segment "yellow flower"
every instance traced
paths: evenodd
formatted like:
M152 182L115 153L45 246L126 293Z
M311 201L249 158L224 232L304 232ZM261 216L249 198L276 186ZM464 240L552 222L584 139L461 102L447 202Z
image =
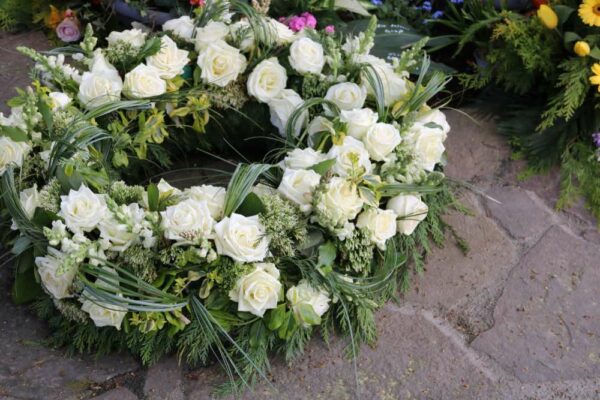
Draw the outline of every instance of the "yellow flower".
M599 63L595 63L591 68L591 69L594 74L594 75L589 78L590 83L593 85L599 85L598 90L600 93L600 65Z
M578 13L582 21L586 24L592 26L600 26L600 0L584 0L580 6L579 5Z
M588 43L584 41L577 41L574 46L573 50L578 56L583 57L587 56L590 52L590 47Z
M545 26L549 29L555 29L558 24L558 17L552 8L547 5L541 4L537 12L538 17Z

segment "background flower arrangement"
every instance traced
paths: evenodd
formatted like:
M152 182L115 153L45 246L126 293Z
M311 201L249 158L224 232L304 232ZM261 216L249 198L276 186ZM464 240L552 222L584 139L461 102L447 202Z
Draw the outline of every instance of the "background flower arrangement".
M229 390L251 382L269 369L268 353L280 352L289 360L300 354L315 330L327 340L333 329L350 336L349 354L355 354L360 343L376 343L374 312L396 293L398 279L405 286L411 273L406 260L411 257L418 269L431 237L438 245L443 239L442 209L454 202L439 169L449 127L442 112L426 105L447 81L441 73L428 74L428 60L420 43L391 64L371 55L376 19L359 36L346 38L308 27L298 33L243 3L232 2L238 12L231 14L228 3L206 3L196 14L165 23L162 35L134 29L108 34L106 47L99 47L89 26L79 48L46 54L20 49L36 61L36 80L11 101L12 113L0 120L3 213L13 220L12 243L16 264L13 298L18 302L36 300L36 310L53 328L52 344L68 346L71 351L131 350L147 363L175 350L189 363L206 363L215 357L233 379ZM137 183L161 168L170 169L169 156L202 157L189 149L212 149L221 157L227 129L218 129L220 113L239 120L233 127L248 126L264 114L269 120L265 163L239 164L233 173L218 171L203 184L179 190L163 180L143 187ZM240 112L251 102L254 118ZM410 73L418 71L415 82L409 81Z

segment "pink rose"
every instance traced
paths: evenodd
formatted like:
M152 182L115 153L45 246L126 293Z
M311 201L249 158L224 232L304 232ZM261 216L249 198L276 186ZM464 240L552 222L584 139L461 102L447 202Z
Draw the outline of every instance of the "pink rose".
M327 25L324 29L326 33L330 35L335 33L335 27L332 25Z
M317 24L317 22L316 18L312 14L308 12L305 12L301 14L301 18L302 16L304 18L306 27L313 29L315 29Z
M288 25L291 30L295 32L298 32L304 29L306 25L306 22L304 18L299 16L294 16L289 20Z
M65 18L56 28L56 33L59 39L65 42L75 42L79 40L81 36L79 25L78 21L74 18Z

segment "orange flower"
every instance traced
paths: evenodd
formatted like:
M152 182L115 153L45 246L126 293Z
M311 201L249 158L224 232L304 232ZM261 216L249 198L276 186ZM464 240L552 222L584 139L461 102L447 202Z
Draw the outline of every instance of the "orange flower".
M58 25L64 18L63 12L62 12L52 5L50 5L50 12L45 18L45 24L48 28L55 29Z

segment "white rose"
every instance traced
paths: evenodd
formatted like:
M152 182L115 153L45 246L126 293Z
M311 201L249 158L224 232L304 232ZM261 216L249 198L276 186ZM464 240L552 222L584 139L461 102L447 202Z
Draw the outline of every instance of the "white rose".
M270 120L272 124L276 127L281 135L285 137L286 133L286 126L289 119L293 113L297 108L301 107L304 102L298 93L291 89L285 89L280 92L280 94L268 102L271 117ZM306 122L308 115L308 111L304 111L297 120L294 129L294 136L298 136Z
M27 125L23 117L23 107L21 106L11 107L11 112L9 116L5 118L4 113L0 112L0 126L12 126L20 128L24 130L27 130Z
M258 216L246 217L235 213L225 218L215 225L216 236L215 241L217 253L223 255L228 256L239 262L252 262L261 261L267 256L269 243L264 226L260 222Z
M111 32L107 38L108 45L114 45L121 41L129 44L135 49L139 49L145 44L147 33L146 33L139 29L132 29L119 32L115 31Z
M304 149L296 148L288 153L282 162L282 168L285 169L295 169L293 170L307 169L327 159L327 155L324 154L309 147Z
M315 141L320 139L316 135L322 132L328 132L333 135L336 131L332 121L322 116L317 116L310 122L307 128L308 140L308 145L313 146L316 144Z
M378 114L369 108L361 108L363 109L341 110L340 117L340 122L346 123L347 129L347 134L359 140L363 138L366 133L378 120Z
M82 105L89 109L93 109L112 101L117 101L120 99L123 86L123 82L118 72L104 57L101 50L95 51L91 70L82 75L78 94L78 98Z
M180 38L190 41L193 37L195 26L192 20L189 16L183 16L176 19L172 19L165 22L162 27L163 31L167 31L171 32L176 35Z
M67 196L61 196L60 212L57 214L64 219L67 227L74 233L88 232L95 229L108 211L104 197L94 193L86 186L82 185L77 191L71 189Z
M160 70L160 77L164 79L171 79L183 73L184 67L189 63L188 51L179 49L174 41L166 35L161 38L161 47L160 51L146 58L146 64Z
M303 74L313 73L314 74L320 74L325 64L325 60L324 51L322 45L306 37L304 37L295 41L290 48L290 52L289 61L291 65L298 73Z
M229 296L232 301L238 302L238 311L249 312L259 317L263 317L266 310L276 308L279 300L279 295L282 287L279 281L279 270L271 263L257 263L254 270L248 274L239 278L234 288L229 292Z
M158 96L166 92L166 82L161 77L162 72L158 69L152 66L146 65L142 63L137 66L131 71L126 74L124 79L123 92L130 98L135 99L139 99Z
M160 213L162 218L161 226L167 239L178 241L185 241L192 240L196 238L211 238L215 222L212 217L206 201L199 201L189 198L175 205L170 206Z
M371 158L376 161L385 161L388 155L394 151L401 141L401 137L399 131L394 125L383 123L377 123L368 130L363 139L363 142Z
M314 171L310 170L297 170L287 169L284 174L280 184L277 190L286 198L291 201L300 206L301 211L308 215L312 209L312 205L313 193L319 184L321 179L320 175Z
M360 197L356 185L349 181L340 177L333 177L326 186L321 202L316 206L327 215L335 226L343 226L349 220L356 218L363 205L363 201Z
M62 110L63 109L67 107L71 102L72 101L70 97L66 94L62 92L51 92L47 95L50 97L52 105L52 111Z
M214 21L210 21L203 27L196 29L195 42L195 47L197 51L201 52L204 48L210 44L225 40L230 31L228 27L222 22Z
M239 50L229 45L223 41L218 41L206 45L200 53L197 62L201 69L201 77L203 82L213 84L222 87L237 79L240 74L246 69L247 64L245 56L241 54Z
M77 271L76 267L65 270L61 275L56 274L67 256L55 248L49 247L47 248L48 254L43 257L36 257L35 262L40 278L45 289L56 299L61 299L71 297L70 288Z
M399 232L405 235L409 235L412 234L420 222L426 218L428 211L428 207L425 203L421 201L420 196L412 195L399 195L390 199L387 205L387 209L392 210L397 214L398 218L397 228Z
M346 136L343 140L342 144L332 146L328 153L328 158L335 158L336 162L331 170L336 174L344 177L354 173L359 173L361 168L363 169L362 173L367 173L371 171L371 162L369 158L369 154L362 142L350 136Z
M141 228L145 217L143 209L139 208L139 204L132 204L119 206L119 213L121 217L125 219L127 223L115 219L112 214L104 218L100 223L98 227L100 231L100 238L107 243L106 249L119 252L124 251L139 240Z
M41 205L39 193L37 189L37 184L34 184L34 186L25 190L21 191L19 196L20 198L21 207L29 219L33 218L36 209Z
M289 27L274 19L270 18L268 20L268 25L270 28L270 33L275 40L276 44L281 45L285 45L293 42L297 37L293 31Z
M111 304L105 303L98 299L91 300L87 299L83 302L81 309L88 314L97 327L113 326L118 330L120 330L122 322L128 312L125 308Z
M272 99L279 95L286 87L287 81L287 74L285 68L280 65L277 59L273 57L259 63L248 77L247 86L248 93L259 101L264 103L268 103Z
M311 324L303 319L302 311L302 306L311 306L316 316L319 317L318 321L312 321L316 324L320 323L320 318L329 308L330 299L327 292L322 289L316 289L310 285L307 281L302 280L295 286L290 287L286 293L286 297L291 307L296 319L305 327L309 327Z
M225 188L209 185L203 185L199 186L194 186L185 190L185 195L189 198L199 201L205 201L213 219L218 220L222 218L225 203L226 193Z
M20 167L23 165L24 158L31 149L30 145L25 142L16 142L6 136L0 136L0 176L3 174L8 166L13 163Z
M247 19L242 19L229 26L231 35L239 41L238 46L240 50L246 52L254 47L254 32L252 27Z
M330 101L337 105L342 110L347 110L357 109L363 108L367 93L365 88L357 85L357 84L349 82L344 82L331 86L328 90L324 99Z
M438 110L433 110L428 112L420 118L411 126L406 135L406 141L411 144L420 162L420 166L425 170L432 171L437 163L441 161L445 149L444 142L450 129L444 114Z
M397 231L396 223L397 215L392 209L384 210L371 208L359 214L357 221L356 226L367 230L370 236L370 240L377 245L380 249L385 250L387 240L393 237Z
M407 94L409 90L406 80L402 75L396 73L391 65L384 60L371 55L368 55L359 57L359 62L370 64L379 77L383 87L384 93L384 105L389 106ZM374 91L366 77L363 76L362 81L367 88L369 94L373 95Z

